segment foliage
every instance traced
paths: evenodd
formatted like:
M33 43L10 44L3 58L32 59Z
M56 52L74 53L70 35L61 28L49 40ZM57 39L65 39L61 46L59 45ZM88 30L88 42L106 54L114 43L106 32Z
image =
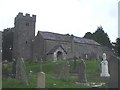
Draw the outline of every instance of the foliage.
M84 37L85 38L93 39L93 36L91 32L87 32Z
M117 38L115 43L113 43L114 45L114 47L113 47L118 56L120 57L120 38Z
M85 38L87 38L92 39L104 46L106 46L110 48L112 48L112 44L111 43L107 33L105 33L102 26L99 26L96 31L92 34L93 33L87 32L84 37Z

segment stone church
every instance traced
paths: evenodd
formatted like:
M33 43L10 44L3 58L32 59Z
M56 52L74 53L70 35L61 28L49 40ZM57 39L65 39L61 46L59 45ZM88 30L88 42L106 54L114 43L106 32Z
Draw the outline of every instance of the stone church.
M15 59L19 58L23 58L27 60L42 60L40 59L47 60L61 60L73 58L74 56L83 58L84 59L97 59L102 56L103 50L101 45L95 41L90 39L83 38L72 35L66 34L60 34L51 32L39 31L38 32L36 36L35 35L35 31L36 15L29 16L31 15L29 14L23 15L23 13L19 13L15 18L14 25L14 32L13 49L13 58Z

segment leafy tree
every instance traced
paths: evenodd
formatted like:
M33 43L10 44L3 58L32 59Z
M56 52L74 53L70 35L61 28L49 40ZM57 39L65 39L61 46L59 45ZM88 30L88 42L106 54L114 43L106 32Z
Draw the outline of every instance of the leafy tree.
M110 48L112 48L112 45L109 38L107 33L105 33L101 25L100 27L98 27L96 31L94 32L96 33L93 33L94 40L101 44L101 45L106 46Z
M2 60L12 60L12 55L13 41L13 30L15 29L11 28L6 28L8 29L4 29L2 36L3 37L2 48L3 52L2 53Z
M93 39L94 40L104 46L106 46L110 48L112 48L112 45L108 36L107 33L105 33L102 26L99 26L96 31L92 34L89 32L86 33L84 37L85 38Z
M87 32L84 37L84 38L93 39L93 36L91 32Z

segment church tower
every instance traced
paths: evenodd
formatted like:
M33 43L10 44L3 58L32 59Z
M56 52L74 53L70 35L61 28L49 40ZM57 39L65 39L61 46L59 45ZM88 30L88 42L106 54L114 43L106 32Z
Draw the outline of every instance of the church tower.
M15 18L14 25L14 33L13 48L13 58L15 59L19 58L28 59L32 59L32 41L35 36L35 27L36 19L36 15L29 16L31 15L29 14L23 15L23 13L19 13Z

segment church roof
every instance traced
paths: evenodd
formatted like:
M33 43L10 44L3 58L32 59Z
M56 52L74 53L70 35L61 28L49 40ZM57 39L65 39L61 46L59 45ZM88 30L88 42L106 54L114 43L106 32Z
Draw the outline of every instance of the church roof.
M101 45L95 41L91 39L84 38L71 35L67 34L61 34L50 32L38 31L39 35L40 33L44 39L52 40L65 41L71 41L71 39L74 39L74 42L77 42L83 44L88 44L97 45Z

